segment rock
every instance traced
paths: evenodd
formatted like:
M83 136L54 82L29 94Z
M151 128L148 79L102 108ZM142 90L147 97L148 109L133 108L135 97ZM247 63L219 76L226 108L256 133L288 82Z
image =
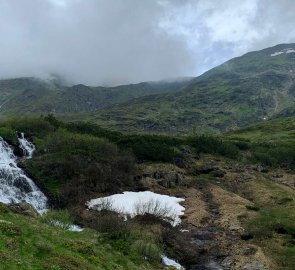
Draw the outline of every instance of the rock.
M37 217L39 215L37 211L31 205L27 203L17 203L15 204L8 204L7 206L11 211L15 213L32 217Z
M253 169L259 172L265 173L269 172L267 171L269 170L264 167L260 165L258 165Z
M32 192L32 188L28 181L23 177L19 177L14 180L13 185L22 191L22 192L27 193Z
M247 247L245 248L240 250L240 254L246 256L252 255L256 254L257 250L257 248L253 247Z
M199 174L208 174L214 171L219 171L219 168L215 166L207 165L203 165L205 166L202 166L194 168L194 174L198 175Z
M260 263L262 262L255 261L251 263L249 263L240 268L239 270L267 270L269 269L265 267L264 264Z
M183 158L179 158L179 157L177 158L173 158L173 162L177 167L182 168L190 168L192 164L191 163L193 162L190 162L187 160Z
M210 174L214 176L215 177L223 178L226 173L226 172L219 170L215 170L210 173Z
M172 188L182 184L184 181L184 176L178 173L168 172L166 173L162 173L163 178L158 181L158 183L162 186L166 188Z
M22 150L19 146L15 146L13 149L13 151L14 155L21 158L24 157L24 153L23 148Z
M225 258L221 263L221 266L225 268L226 269L230 269L233 263L231 259L229 257Z
M228 230L235 232L244 232L244 228L240 226L232 226L228 228L230 229Z

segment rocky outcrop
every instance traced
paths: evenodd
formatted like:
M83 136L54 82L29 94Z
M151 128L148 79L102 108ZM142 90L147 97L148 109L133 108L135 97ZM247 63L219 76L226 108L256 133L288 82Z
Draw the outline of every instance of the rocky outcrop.
M172 188L181 185L183 185L185 181L185 175L179 172L171 171L166 171L162 170L164 171L156 171L152 173L144 174L135 178L143 183L154 182L158 183L161 186L165 188Z
M34 208L34 207L27 203L17 203L15 204L8 204L7 207L13 212L17 214L19 214L32 217L37 217L39 215L37 211Z

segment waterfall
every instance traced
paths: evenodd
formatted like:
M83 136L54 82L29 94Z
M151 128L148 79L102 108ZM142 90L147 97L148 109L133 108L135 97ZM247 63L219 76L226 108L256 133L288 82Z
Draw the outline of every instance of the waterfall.
M17 162L17 157L13 153L12 149L0 136L0 202L5 203L15 203L26 202L30 204L40 213L46 211L47 207L47 199L46 197L29 177L27 177L22 169L18 167ZM23 133L19 139L20 146L23 150L26 158L31 158L34 150L35 150L35 146L31 143L25 139L24 135Z
M18 139L20 146L20 147L23 151L25 157L28 158L32 158L33 153L35 149L35 145L27 140L26 138L25 140L24 133L20 133L20 138L18 138Z

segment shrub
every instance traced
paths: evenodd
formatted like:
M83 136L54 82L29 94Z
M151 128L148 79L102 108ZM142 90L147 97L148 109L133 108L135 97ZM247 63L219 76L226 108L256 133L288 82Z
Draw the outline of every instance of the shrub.
M172 137L155 135L126 135L120 139L117 143L119 147L126 149L131 149L134 154L140 162L147 161L155 161L170 162L176 157L181 155L175 151L175 147L179 144L179 140Z
M3 139L11 144L17 144L17 139L16 132L10 128L6 127L0 127L0 137L4 138Z
M253 205L246 205L246 209L252 211L259 211L260 210L259 206Z
M161 201L153 199L145 203L140 203L142 202L137 203L135 207L136 215L143 216L149 215L153 216L158 219L164 220L170 222L175 220L176 216L171 207L170 207L165 204L161 203Z
M93 220L92 228L93 228L102 233L106 233L108 238L111 239L124 239L124 240L128 239L131 233L132 229L132 224L129 222L124 221L124 218L116 212L105 210L106 211L101 211L97 213L95 220Z
M239 155L239 150L237 146L232 142L225 142L221 139L214 136L202 135L200 136L196 136L189 138L189 142L191 146L195 148L195 150L199 153L203 153L218 154L231 158L235 158Z
M41 118L24 118L12 119L4 123L4 126L13 130L26 133L29 136L36 136L43 137L47 134L55 130L55 127L52 125L47 121L40 117Z
M161 257L161 249L154 243L144 240L137 240L132 244L131 249L132 252L139 255L140 257L150 261L157 262L159 262Z

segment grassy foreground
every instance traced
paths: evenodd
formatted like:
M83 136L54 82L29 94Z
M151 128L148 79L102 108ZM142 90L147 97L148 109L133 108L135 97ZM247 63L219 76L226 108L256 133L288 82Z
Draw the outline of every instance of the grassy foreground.
M1 269L14 270L28 270L32 269L59 270L88 270L97 269L110 270L117 269L144 270L161 269L161 265L151 265L139 257L124 254L105 241L103 235L94 230L86 229L82 232L73 232L62 229L52 225L46 224L42 218L35 218L17 215L10 212L2 203L0 206L0 261Z

